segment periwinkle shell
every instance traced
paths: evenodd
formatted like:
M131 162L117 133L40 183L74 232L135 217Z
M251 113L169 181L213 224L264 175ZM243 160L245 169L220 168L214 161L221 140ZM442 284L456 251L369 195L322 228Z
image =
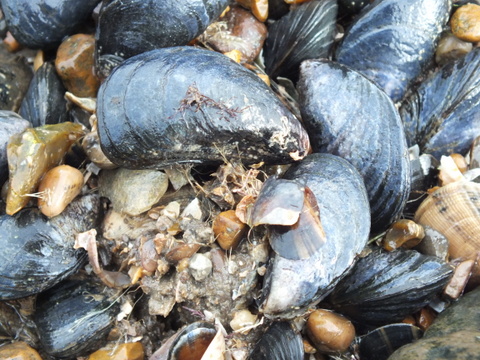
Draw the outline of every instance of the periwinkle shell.
M105 0L102 4L99 16L96 35L96 58L97 70L104 76L108 75L113 66L117 65L122 61L138 54L159 48L186 45L204 31L210 23L216 20L228 4L228 0Z
M382 231L399 216L404 207L410 191L410 165L403 126L398 113L391 99L372 82L360 74L340 64L323 59L305 61L301 66L301 73L298 87L303 120L310 137L313 151L330 153L343 157L354 165L363 177L370 201L373 233Z
M293 9L287 14L270 26L264 48L265 70L269 76L275 78L278 76L286 77L296 81L298 74L300 64L303 60L323 57L327 57L333 43L337 13L337 4L336 0L314 0L299 6Z
M301 336L294 331L288 322L275 322L267 329L253 349L248 360L302 360L304 357L304 350Z
M258 76L221 54L191 47L178 47L154 50L131 58L115 69L99 89L97 101L98 130L102 148L106 156L117 165L133 169L159 168L176 163L221 163L225 158L241 160L245 163L254 163L262 161L269 163L286 163L303 158L309 149L309 139L301 124L287 109Z
M107 336L113 325L119 309L119 304L115 302L115 298L109 296L104 287L95 284L86 279L74 279L65 281L39 295L37 299L34 320L37 327L40 340L43 348L48 354L56 357L69 359L88 354L102 346L106 341Z
M78 270L86 262L86 255L83 249L76 251L73 247L77 233L86 231L96 226L99 215L99 195L87 195L71 203L61 215L48 219L36 209L29 208L22 210L14 216L4 215L0 217L0 246L2 250L0 254L0 300L15 299L38 293L53 286Z
M65 98L65 94L66 90L56 72L55 68L51 63L45 62L35 73L23 100L19 112L20 115L31 123L33 127L42 126L48 124L55 124L67 121L67 104Z
M341 46L337 48L336 57L337 61L350 67L360 72L378 84L395 102L402 99L407 89L418 76L423 73L432 61L438 39L448 19L451 6L451 0L376 0L362 11L348 30Z
M1 5L8 25L8 29L13 35L15 39L23 45L29 48L36 49L48 47L52 47L59 44L64 37L71 34L76 30L77 26L88 19L99 0L1 0Z
M430 153L438 159L443 155L448 155L452 153L465 153L473 141L480 133L480 49L475 49L463 58L452 63L447 64L427 79L405 99L400 109L400 113L404 124L408 142L410 146L418 144L422 153Z
M432 299L448 282L453 272L453 267L436 257L423 255L413 250L398 249L392 252L386 252L380 249L376 249L356 263L351 273L344 278L336 287L329 298L335 309L342 314L346 315L362 325L383 325L401 320L406 316L415 312L428 304Z
M291 166L285 175L286 179L295 180L300 184L309 187L315 196L320 210L320 218L325 234L325 244L309 257L297 260L274 253L269 262L264 281L260 310L270 317L291 318L304 312L307 306L326 297L333 288L352 266L367 242L370 230L370 215L367 194L361 176L351 164L340 157L328 154L311 154L302 161Z

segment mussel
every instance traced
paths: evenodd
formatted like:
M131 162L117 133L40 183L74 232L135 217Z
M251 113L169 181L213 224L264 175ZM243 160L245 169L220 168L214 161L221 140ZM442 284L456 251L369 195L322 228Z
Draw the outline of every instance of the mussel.
M0 242L2 250L0 257L0 300L15 299L38 293L53 286L63 279L75 272L86 263L86 253L82 250L75 250L73 247L77 233L86 231L96 226L98 221L100 204L98 195L86 195L71 203L61 215L48 219L36 209L29 208L21 211L14 216L4 215L0 217Z
M376 249L356 263L351 273L344 278L335 288L329 298L335 309L340 313L346 315L362 325L383 325L400 320L427 305L431 300L447 283L453 273L453 267L443 261L435 257L423 255L413 250L398 249L392 252L386 252L380 249Z
M5 110L18 111L21 104L22 100L26 93L33 75L31 68L28 63L26 58L22 56L13 56L10 54L2 55L0 57L0 109Z
M426 80L405 99L400 109L400 113L404 123L407 140L410 146L418 144L422 153L428 153L439 159L441 155L448 155L452 153L465 153L474 139L480 132L480 116L478 115L480 107L480 49L475 49L461 59L447 64Z
M154 50L131 58L115 69L99 89L97 105L98 129L101 146L106 156L115 164L132 169L159 168L176 163L219 164L226 158L252 164L261 161L268 163L286 163L303 158L309 149L309 139L301 124L284 106L258 76L221 54L192 47L177 47Z
M337 61L358 71L377 83L395 102L402 99L407 89L418 76L423 73L433 60L436 44L448 19L451 4L450 0L377 0L363 9L356 20L349 28L341 46L337 49L336 56Z
M67 121L67 105L64 96L66 90L56 72L54 67L51 63L45 62L35 73L27 92L24 97L20 108L19 113L23 118L31 122L32 127L42 126L48 124L55 124Z
M122 61L135 55L155 49L182 45L186 45L205 30L209 24L216 20L228 4L228 0L164 0L160 1L152 0L105 0L102 4L99 16L96 35L96 63L97 71L103 76L107 76L111 69Z
M17 40L23 45L29 48L36 49L48 47L52 47L59 44L64 37L71 34L82 23L88 19L99 0L83 0L83 1L71 0L1 0L1 4L9 30Z
M304 357L304 351L301 336L292 329L291 325L287 322L275 322L266 331L254 347L249 357L249 360L302 360Z
M334 0L314 0L299 6L294 9L270 26L268 36L264 47L265 69L268 75L274 78L280 76L290 78L295 81L297 80L300 63L304 60L308 59L319 58L328 56L334 39L335 28L335 24L337 13L337 2Z
M81 279L67 280L44 292L38 296L36 303L36 310L34 320L38 330L40 342L47 353L52 356L70 359L89 354L104 344L108 334L112 327L120 307L115 296L109 295L105 288L87 279Z
M285 175L286 179L294 180L312 191L317 201L321 224L325 237L324 242L315 247L312 247L308 257L291 255L295 253L304 253L295 251L296 243L284 241L282 247L276 247L269 262L263 285L263 293L260 302L260 311L271 317L290 318L304 312L306 307L313 302L319 301L327 295L353 265L357 256L366 244L370 230L370 220L368 200L363 180L354 167L344 159L330 154L312 154L290 168ZM298 227L294 229L276 229L270 236L278 237L285 236L284 231L292 232L290 239L308 237L319 233L309 220L303 223L301 213ZM270 242L278 241L270 238Z
M343 65L324 59L306 61L302 63L300 78L298 85L302 115L314 152L325 152L340 156L351 162L363 177L369 196L372 215L372 232L378 232L383 230L400 215L404 207L410 191L410 165L404 132L400 117L391 99L372 82L359 73L350 69Z

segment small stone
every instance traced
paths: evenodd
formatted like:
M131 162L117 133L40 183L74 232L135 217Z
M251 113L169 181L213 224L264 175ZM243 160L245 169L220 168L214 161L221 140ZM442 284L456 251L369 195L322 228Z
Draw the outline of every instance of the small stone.
M165 173L155 170L132 170L120 168L115 170L103 170L99 177L99 191L100 195L109 198L112 203L113 209L117 212L122 212L134 216L138 215L151 209L161 198L165 193L168 187L168 178Z
M342 352L346 351L354 339L355 337L355 329L351 322L343 316L327 310L320 309L311 313L307 322L307 334L314 345L320 352L333 353Z
M423 227L411 220L406 219L402 219L392 224L387 232L384 240L383 245L384 249L388 251L392 251L400 247L409 249L419 244L425 235Z
M256 323L257 319L257 315L252 314L248 309L244 309L235 312L232 321L230 322L230 326L232 330L236 331L249 327L253 326Z
M135 342L133 343L128 343L118 344L107 346L91 354L86 360L144 360L144 352L142 344L139 342Z
M57 72L61 78L66 88L75 95L81 97L95 97L100 83L94 71L94 56L95 40L93 35L80 34L76 34L64 40L58 49L55 64Z
M198 281L203 281L209 276L212 271L213 266L211 260L205 255L196 253L190 258L189 267L190 272L193 277Z
M438 65L442 66L447 63L458 59L464 56L471 51L473 47L472 43L461 40L450 32L441 38L437 46L435 54L435 60Z
M0 358L3 360L42 360L42 359L36 350L30 347L27 343L19 341L19 342L12 343L4 346L0 347Z
M435 256L443 260L448 261L449 253L449 244L447 238L442 234L429 226L424 226L425 237L417 246L412 249L416 250L425 255Z
M475 4L467 4L460 7L456 10L451 19L451 29L454 35L460 39L466 41L472 42L476 42L480 41L480 6Z
M234 210L229 210L219 214L215 219L213 223L213 231L216 239L221 248L225 250L228 250L236 247L245 234L248 228L247 225L241 222L236 215Z
M426 331L430 326L432 324L436 317L436 313L431 308L427 307L426 307L424 308L423 308L418 312L416 317L417 321L416 320L417 325L422 331Z

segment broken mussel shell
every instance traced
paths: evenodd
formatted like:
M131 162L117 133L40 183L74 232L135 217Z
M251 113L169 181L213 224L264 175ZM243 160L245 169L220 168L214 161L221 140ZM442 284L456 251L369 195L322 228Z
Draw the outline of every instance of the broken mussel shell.
M106 77L112 69L124 60L136 55L155 49L167 47L186 45L204 31L210 23L216 20L228 5L228 0L164 0L160 1L152 0L109 0L103 2L100 11L96 33L96 67L101 76Z
M371 210L372 232L381 232L401 214L410 193L410 165L403 126L399 115L391 99L372 82L359 73L343 65L324 59L306 61L302 63L298 87L303 121L311 140L313 152L329 153L342 157L352 163L363 177L368 193Z
M298 78L298 74L300 63L307 59L328 57L334 38L336 17L337 15L337 2L334 0L315 0L298 6L270 26L268 36L265 44L264 51L266 73L273 78L280 76L289 78L295 82Z
M203 321L199 321L186 326L164 342L161 348L156 351L149 360L190 360L213 359L221 359L225 350L225 343L221 331L217 331L214 325L208 322ZM212 351L217 351L217 354L212 354ZM210 356L214 357L207 357L207 351ZM223 346L221 345L223 341Z
M448 239L449 245L449 252L452 259L459 258L476 260L480 249L480 184L466 181L457 181L449 184L440 188L428 196L422 203L416 212L414 220L420 224L429 226L441 233ZM473 272L471 282L480 283L480 267L477 263Z
M361 338L359 346L359 352L362 359L375 360L387 360L392 353L399 348L420 339L423 335L423 333L421 329L410 324L402 324L391 324L376 329Z
M304 350L301 336L293 330L291 325L287 322L274 322L262 336L253 349L249 356L249 360L269 360L273 359L280 360L300 360L304 359Z
M342 158L328 154L311 154L302 161L291 166L284 178L298 183L312 191L318 205L311 201L307 190L304 205L308 211L301 211L298 223L294 227L280 226L274 227L269 236L275 250L270 258L264 279L263 290L259 309L269 318L291 318L305 312L307 306L324 298L353 265L357 256L367 243L370 229L370 215L367 194L361 176L351 164ZM297 244L301 249L296 249Z
M477 114L480 110L480 49L475 49L459 60L447 64L427 79L404 100L399 111L405 126L407 141L411 145L418 144L422 153L432 154L438 159L443 155L448 155L454 153L460 153L465 154L473 141L480 132L480 118Z
M407 89L419 75L423 73L433 61L437 41L440 37L443 27L447 23L449 11L451 7L451 0L392 0L388 1L377 0L363 9L349 29L341 45L337 48L336 57L337 61L350 67L360 72L380 86L395 102L402 99Z
M73 0L2 0L1 4L8 28L18 42L27 47L33 49L52 47L59 44L64 37L74 32L78 26L90 17L99 0L85 0L81 1Z
M4 215L0 217L0 245L2 249L0 257L0 300L15 299L38 293L53 286L76 271L85 264L87 258L84 250L74 250L73 246L77 233L86 231L96 226L99 218L100 203L98 195L86 195L71 203L61 215L48 219L36 209L30 208L25 209L13 216Z
M74 279L64 281L39 295L36 302L36 309L34 320L37 327L40 341L44 350L50 355L55 357L72 359L78 356L84 356L104 345L108 334L114 323L116 315L119 311L119 305L114 296L110 296L104 287L94 283L87 279Z
M453 273L453 267L443 261L435 257L423 255L413 250L398 249L391 252L386 252L380 249L375 249L365 257L360 259L349 274L336 286L329 299L336 311L347 316L362 325L383 325L397 321L401 321L404 317L419 310L428 304L436 294L445 287Z
M218 164L227 159L241 161L248 164L263 162L268 163L287 163L302 159L310 148L308 136L300 123L278 99L258 76L221 54L192 47L177 47L154 50L131 58L115 69L99 89L97 106L98 130L101 146L106 156L115 164L132 169L160 168L177 163Z

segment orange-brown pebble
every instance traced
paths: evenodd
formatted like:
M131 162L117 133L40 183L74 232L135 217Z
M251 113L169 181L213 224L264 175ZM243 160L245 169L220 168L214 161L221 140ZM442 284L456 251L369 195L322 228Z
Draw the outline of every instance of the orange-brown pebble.
M330 353L340 353L346 351L354 339L355 337L355 329L351 322L343 316L327 310L319 309L311 313L308 319L306 327L307 331L307 334L314 345L319 351Z
M307 340L306 339L302 339L303 343L304 352L307 354L313 354L317 352L317 351L313 345Z
M392 251L400 247L407 248L411 248L419 244L425 235L423 227L411 220L403 219L393 223L387 232L385 237L383 241L383 245L384 249L388 251Z
M42 360L42 359L36 350L29 346L27 343L19 341L19 342L12 343L7 345L0 347L0 359L5 360Z
M417 323L414 317L412 316L414 315L410 315L408 316L402 320L402 323L413 325L417 325Z
M238 50L235 49L224 53L224 55L228 57L237 63L240 63L242 59L242 53Z
M451 29L454 35L460 39L466 41L472 42L476 42L480 41L480 6L475 4L467 4L460 7L456 10L451 19Z
M461 173L465 173L468 169L468 165L466 159L465 161L465 157L460 154L456 153L454 153L449 156L454 160L454 161Z
M93 35L80 34L76 34L64 40L58 49L55 64L57 72L61 78L67 90L80 97L95 97L100 83L94 72L94 53L95 41Z
M144 360L144 352L142 344L139 342L135 342L133 343L125 343L117 345L113 345L105 347L91 354L86 360Z
M431 308L427 307L423 308L416 314L417 326L424 331L426 331L431 324L432 324L436 317L436 313Z
M44 64L45 60L45 56L43 50L38 50L35 56L33 64L34 71L36 71Z
M219 214L215 219L213 223L213 231L219 245L222 249L227 250L231 249L236 247L248 228L247 225L241 222L236 215L234 210L229 210Z
M11 53L18 51L22 48L21 44L17 41L9 31L8 30L5 38L3 41L4 44L6 49L10 52L13 52Z
M52 217L60 214L80 192L83 185L84 178L82 173L79 170L68 165L60 165L48 171L40 182L38 190L41 195L40 196L38 202L38 206L42 213L48 217Z
M264 22L267 20L268 14L268 0L236 0L237 2L238 3L246 8L251 10L253 14L259 21Z

